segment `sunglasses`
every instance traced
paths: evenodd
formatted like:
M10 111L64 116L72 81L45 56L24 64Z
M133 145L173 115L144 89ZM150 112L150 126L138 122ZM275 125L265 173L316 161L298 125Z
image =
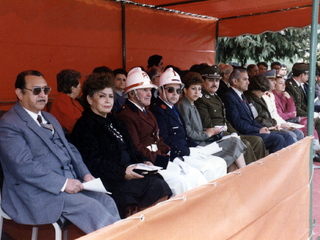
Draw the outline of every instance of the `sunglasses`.
M48 95L50 93L51 89L49 86L44 86L46 87L33 87L32 89L24 88L25 89L31 91L32 91L33 95L39 95L43 89L45 95Z
M177 94L181 94L182 93L182 89L180 88L176 89L173 87L166 87L168 88L163 88L169 92L167 93L173 93L175 90Z

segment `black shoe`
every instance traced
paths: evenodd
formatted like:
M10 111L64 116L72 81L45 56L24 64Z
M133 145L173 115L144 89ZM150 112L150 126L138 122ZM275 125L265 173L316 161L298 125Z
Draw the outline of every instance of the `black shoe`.
M315 156L313 159L314 162L320 162L320 157L319 156Z

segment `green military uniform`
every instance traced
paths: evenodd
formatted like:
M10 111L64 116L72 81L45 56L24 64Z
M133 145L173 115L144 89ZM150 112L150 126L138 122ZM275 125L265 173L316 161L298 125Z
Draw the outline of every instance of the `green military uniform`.
M195 105L199 112L202 122L204 129L211 128L217 126L226 125L228 130L224 132L224 135L228 135L234 132L237 132L227 120L226 117L224 105L221 99L215 94L211 95L206 90L202 89L202 97L195 101ZM241 135L241 140L246 144L247 148L245 155L245 159L247 164L248 164L256 160L266 156L267 154L264 144L261 138L257 136L245 135Z
M295 80L291 78L292 79L290 79L286 81L286 90L290 95L292 97L295 104L296 109L297 113L297 116L303 117L307 117L307 112L308 108L307 105L304 104L303 99L304 96L301 87L297 84Z
M295 80L291 78L286 81L286 90L290 95L292 97L295 104L296 109L297 113L297 116L303 117L307 117L308 113L307 114L308 108L308 106L304 104L303 99L304 95L303 94L302 88L299 86ZM320 136L320 119L318 118L316 118L314 124L315 124L315 128L319 136Z

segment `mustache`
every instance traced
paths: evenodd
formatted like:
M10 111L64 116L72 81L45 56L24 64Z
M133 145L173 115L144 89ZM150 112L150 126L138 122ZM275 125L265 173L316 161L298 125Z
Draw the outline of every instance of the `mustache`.
M45 98L40 98L42 99L39 99L35 102L45 102L47 100Z

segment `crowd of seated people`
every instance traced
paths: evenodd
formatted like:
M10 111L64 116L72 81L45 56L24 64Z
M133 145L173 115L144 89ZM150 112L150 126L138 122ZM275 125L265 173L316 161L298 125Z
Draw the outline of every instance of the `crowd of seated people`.
M31 70L20 73L17 78L15 92L19 100L15 106L0 119L0 156L4 171L4 178L19 179L22 172L23 184L41 198L40 193L53 205L55 215L43 219L39 216L26 213L26 220L16 216L5 197L3 207L16 221L37 224L55 220L62 215L88 233L126 217L126 207L133 205L143 209L224 176L229 172L235 171L255 161L290 145L306 136L306 129L308 65L298 63L293 66L292 77L287 77L287 67L279 62L272 63L269 71L267 63L250 64L247 69L223 63L211 66L206 63L192 65L189 70L182 70L172 64L164 67L162 55L154 55L149 58L146 70L141 67L134 67L127 73L124 69L118 68L113 71L107 66L96 67L84 81L81 88L81 73L71 69L64 69L57 74L58 95L53 102L49 114L43 111L51 89L40 72ZM83 182L100 178L106 189L112 192L111 198L104 194L96 194L83 190ZM320 150L319 141L320 119L315 111L314 149ZM159 167L158 172L152 174L136 171L139 164ZM18 208L30 209L31 213L37 208L22 200ZM84 226L84 215L89 215L90 211L94 212L94 216L98 215L98 219L88 218L89 226ZM5 180L4 190L7 195L15 189L10 182ZM78 205L84 202L89 206L87 212L79 212ZM19 199L25 199L24 191L14 192ZM292 127L291 121L303 125L300 129ZM21 170L22 165L32 170L28 173ZM13 149L17 140L20 153ZM16 152L14 160L8 151ZM12 122L16 122L16 126L9 127Z
M142 209L154 204L171 196L171 191L169 187L163 179L158 174L142 176L134 171L135 164L140 163L152 164L150 160L137 151L129 134L125 123L112 115L111 112L114 102L115 92L114 85L114 76L110 73L104 74L99 74L93 73L87 77L83 85L82 91L87 102L85 105L85 110L75 125L71 137L71 141L77 148L81 154L84 162L94 176L101 179L106 189L112 192L112 196L116 203L120 212L120 216L125 217L126 205L137 205Z
M189 72L183 78L184 87L182 96L177 104L177 107L180 111L182 117L185 123L187 135L196 141L200 145L207 145L216 140L222 149L223 150L213 154L214 156L218 156L224 159L227 163L228 171L230 171L246 166L243 153L244 153L246 149L246 145L237 137L233 137L225 139L222 139L222 129L218 126L204 130L202 124L199 113L194 103L200 96L203 83L203 79L199 73Z
M159 129L156 117L153 114L147 107L151 104L151 89L156 87L150 80L149 76L141 68L137 67L130 71L127 79L125 97L128 98L125 104L122 108L115 116L125 121L128 127L128 130L134 142L135 146L144 156L149 158L157 166L163 167L164 169L159 172L168 183L173 193L173 196L177 195L207 182L204 174L208 174L210 178L209 181L222 176L226 173L225 166L223 159L220 159L221 166L216 175L211 176L211 166L207 166L209 171L203 171L204 176L200 171L194 168L184 161L182 161L181 152L177 146L170 145L166 144L164 140L159 133Z

